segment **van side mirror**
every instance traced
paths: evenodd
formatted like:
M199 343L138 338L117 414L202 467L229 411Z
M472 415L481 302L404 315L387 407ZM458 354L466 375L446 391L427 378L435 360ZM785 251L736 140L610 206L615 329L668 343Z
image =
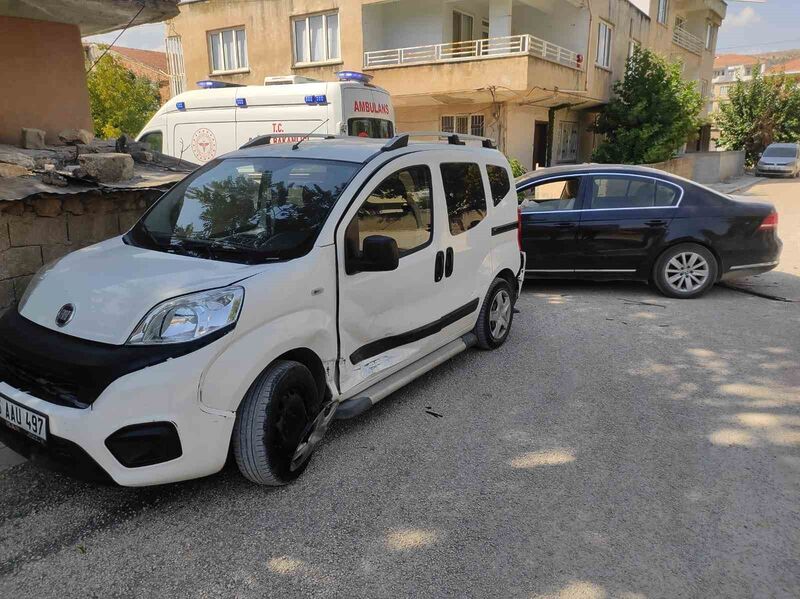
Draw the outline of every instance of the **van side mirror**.
M393 271L399 267L399 249L396 240L388 236L374 235L366 237L363 241L363 249L359 258L351 257L347 259L346 270L348 274L354 274L358 272L374 272Z

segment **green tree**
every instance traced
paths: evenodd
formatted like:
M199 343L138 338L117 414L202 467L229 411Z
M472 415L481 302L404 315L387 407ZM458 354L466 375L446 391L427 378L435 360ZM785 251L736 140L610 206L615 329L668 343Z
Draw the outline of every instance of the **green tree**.
M747 163L751 165L755 163L765 148L772 142L797 142L800 138L800 91L795 80L782 74L763 77L758 67L753 69L753 78L746 82L739 80L730 88L728 101L721 104L719 112L714 116L720 131L719 145L725 149L736 150L745 150Z
M130 136L137 134L159 108L160 102L158 91L151 81L137 76L125 67L113 56L105 54L89 73L87 80L95 136L102 138L117 137L124 133Z
M521 176L525 174L527 170L518 159L514 158L509 158L509 162L512 170L512 175L516 178Z
M659 162L672 158L676 152L698 128L700 124L698 116L702 107L702 98L693 81L683 80L681 63L672 63L648 49L637 48L627 62L624 78L613 85L614 96L601 113L593 130L604 135L605 139L594 152L593 160L604 163L628 163L635 164Z

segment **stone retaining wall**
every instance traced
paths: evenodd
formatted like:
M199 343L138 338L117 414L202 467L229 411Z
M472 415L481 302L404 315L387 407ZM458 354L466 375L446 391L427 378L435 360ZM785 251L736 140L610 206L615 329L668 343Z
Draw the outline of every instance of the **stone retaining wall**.
M646 165L661 170L704 184L720 183L744 174L745 160L745 151L726 151L724 152L706 152L688 153L671 160L664 162Z
M118 235L127 231L141 215L163 192L151 189L107 192L93 190L71 195L44 194L20 201L0 201L0 312L19 301L29 281L41 266L72 251Z

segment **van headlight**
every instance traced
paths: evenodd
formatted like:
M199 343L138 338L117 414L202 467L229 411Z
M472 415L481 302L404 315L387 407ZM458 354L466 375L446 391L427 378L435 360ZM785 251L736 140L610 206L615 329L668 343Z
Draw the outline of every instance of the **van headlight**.
M153 345L181 343L195 340L235 324L241 311L245 290L241 287L229 287L220 289L186 295L163 302L151 310L142 320L133 332L127 342L128 345Z

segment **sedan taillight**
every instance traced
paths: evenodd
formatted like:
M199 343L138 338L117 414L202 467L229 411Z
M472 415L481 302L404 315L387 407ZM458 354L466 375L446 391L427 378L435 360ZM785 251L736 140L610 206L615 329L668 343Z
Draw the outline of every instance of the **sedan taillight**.
M777 229L778 223L778 212L773 212L766 216L758 228L758 230L772 230Z

